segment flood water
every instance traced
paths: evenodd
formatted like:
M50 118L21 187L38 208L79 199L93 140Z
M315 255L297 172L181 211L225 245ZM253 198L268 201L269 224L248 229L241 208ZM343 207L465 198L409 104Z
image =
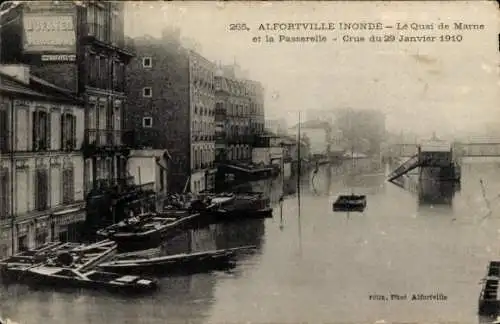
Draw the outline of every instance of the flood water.
M253 183L254 190L270 192L272 201L277 202L283 186L290 195L283 201L281 218L280 207L276 204L273 219L218 225L195 230L169 243L171 250L206 250L247 245L258 245L255 253L240 256L235 269L202 274L161 278L161 290L151 296L130 298L95 291L53 290L37 290L17 285L0 288L0 315L22 323L107 323L234 323L238 322L311 323L372 323L378 320L389 322L434 322L477 323L477 301L480 290L479 280L485 275L487 261L497 258L500 235L500 161L468 161L462 165L462 181L460 190L454 194L450 203L432 205L421 203L415 193L385 181L385 176L367 168L359 170L356 176L344 176L345 167L320 168L315 176L312 171L301 180L300 218L293 182L278 180ZM367 195L367 208L364 213L332 213L332 203L337 194L352 192ZM440 293L448 298L443 301L390 301L370 300L370 295L409 294L429 294Z

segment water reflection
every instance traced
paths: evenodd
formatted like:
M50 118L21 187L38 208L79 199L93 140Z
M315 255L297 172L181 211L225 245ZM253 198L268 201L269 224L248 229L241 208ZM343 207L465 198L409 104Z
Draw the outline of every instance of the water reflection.
M452 205L453 200L455 193L459 188L454 181L437 181L420 179L418 200L420 205L438 204L445 205Z

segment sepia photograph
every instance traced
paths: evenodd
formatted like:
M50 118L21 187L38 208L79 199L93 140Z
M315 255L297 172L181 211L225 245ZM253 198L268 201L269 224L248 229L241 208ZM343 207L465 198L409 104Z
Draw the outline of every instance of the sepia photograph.
M7 1L0 3L0 324L241 323L354 323L364 324L415 323L500 323L500 9L498 1Z

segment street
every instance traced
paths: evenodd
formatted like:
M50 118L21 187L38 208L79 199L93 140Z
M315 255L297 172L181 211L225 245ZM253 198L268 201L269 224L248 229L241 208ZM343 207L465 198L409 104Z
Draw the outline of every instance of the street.
M378 320L413 322L477 322L477 301L480 288L479 281L484 276L487 263L498 255L496 244L500 238L497 195L500 190L499 162L479 163L470 161L462 166L462 190L455 195L452 206L419 206L416 195L387 182L383 175L371 174L350 179L334 171L328 182L326 167L321 167L316 176L306 175L301 181L301 212L299 217L297 195L286 197L283 203L283 223L280 228L280 208L275 204L274 219L215 225L189 233L189 249L207 249L255 244L258 248L256 253L241 256L235 269L207 274L162 278L160 291L152 296L132 298L91 291L75 292L71 290L34 290L16 285L1 288L0 302L4 317L27 324L44 322L51 323L167 323L278 322L374 322ZM368 195L368 205L364 213L332 213L332 202L339 193L352 191ZM278 179L272 182L268 180L253 184L256 191L272 185L273 197L279 196L282 181ZM481 191L481 178L485 184L486 197L491 205L492 213L487 213L485 199Z

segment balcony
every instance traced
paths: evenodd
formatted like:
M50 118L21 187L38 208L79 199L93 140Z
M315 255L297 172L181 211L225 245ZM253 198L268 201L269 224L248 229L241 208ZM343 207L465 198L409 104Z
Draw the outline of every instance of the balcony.
M132 48L128 45L123 37L120 37L120 33L119 30L114 38L110 29L102 25L95 23L86 23L82 24L83 34L86 41L93 43L109 50L115 51L130 57L134 56Z
M104 152L110 152L117 151L128 150L124 144L122 137L127 133L123 130L95 129L89 129L85 131L84 148L84 155L88 156Z

